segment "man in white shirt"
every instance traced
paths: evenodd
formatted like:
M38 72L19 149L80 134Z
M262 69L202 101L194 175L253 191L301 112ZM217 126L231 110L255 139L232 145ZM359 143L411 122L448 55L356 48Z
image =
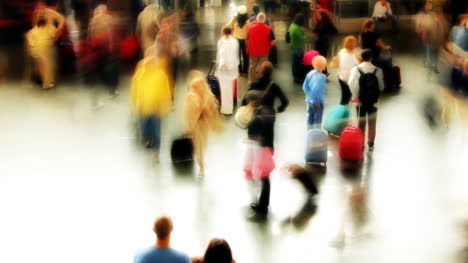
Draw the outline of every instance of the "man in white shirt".
M361 103L360 109L359 120L359 127L365 135L366 124L368 127L368 138L367 142L369 151L372 151L374 148L374 143L376 134L376 130L377 108L376 106L377 102L373 103L367 103L360 98L360 80L362 75L368 73L372 73L376 76L378 84L378 89L380 93L384 88L383 73L381 69L377 67L372 64L373 56L373 52L370 50L364 50L361 55L362 61L359 65L354 67L351 71L350 76L348 83L352 94L351 102Z
M392 31L395 32L397 31L397 22L395 16L393 16L392 10L390 4L387 0L380 0L375 4L374 11L372 17L374 19L375 23L375 31L379 32L378 31L378 24L379 22L383 22L390 21L392 24Z

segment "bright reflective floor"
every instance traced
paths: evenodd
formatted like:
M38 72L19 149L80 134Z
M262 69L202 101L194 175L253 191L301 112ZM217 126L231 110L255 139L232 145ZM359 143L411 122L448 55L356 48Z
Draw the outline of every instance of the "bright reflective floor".
M360 262L423 262L427 263L460 262L458 255L464 245L460 223L466 217L468 176L468 133L455 117L449 127L430 128L423 116L422 103L427 95L439 96L435 75L428 75L417 52L404 50L394 52L394 61L402 67L403 87L399 94L382 99L379 108L376 145L374 152L367 155L361 169L350 175L342 172L337 152L337 139L330 138L328 169L321 179L316 208L305 205L306 195L301 186L290 178L282 168L289 163L303 164L306 126L306 108L301 87L293 85L290 69L288 48L282 40L279 44L280 61L275 78L285 91L291 102L285 113L278 115L276 126L276 160L278 169L272 174L271 210L267 223L248 222L245 218L245 210L250 200L249 187L242 173L245 130L237 129L232 119L226 119L224 132L210 135L206 157L207 167L205 178L199 179L191 172L175 170L170 161L169 148L173 139L183 133L180 122L182 105L186 88L185 78L187 65L180 66L175 109L163 123L163 140L160 164L154 164L151 154L136 143L129 99L129 74L122 75L119 97L113 98L99 88L91 89L73 80L60 80L57 89L47 92L15 80L0 83L0 262L131 262L136 251L154 244L154 236L151 231L153 220L163 213L171 215L175 226L172 239L172 246L193 256L201 255L212 237L224 237L230 244L237 262L298 262ZM220 24L203 26L197 68L206 72L210 60L214 57ZM336 72L332 71L327 89L326 115L331 106L338 103L340 94ZM366 190L366 202L350 210L349 195L358 184ZM360 228L356 227L361 209L365 215Z

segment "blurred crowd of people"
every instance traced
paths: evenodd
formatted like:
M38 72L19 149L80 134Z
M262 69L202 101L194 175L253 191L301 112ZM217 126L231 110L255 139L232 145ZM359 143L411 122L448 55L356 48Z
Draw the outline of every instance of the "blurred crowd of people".
M181 10L172 10L167 1L147 2L145 7L131 7L132 13L128 18L121 16L104 1L96 1L92 4L85 1L73 1L72 7L78 26L79 35L73 40L69 24L57 1L46 1L38 4L34 12L31 28L26 34L26 44L31 78L45 90L57 86L57 72L73 65L84 83L90 86L104 85L113 96L118 94L120 73L126 64L137 62L131 82L131 102L137 121L141 145L153 149L155 162L160 162L161 133L164 120L173 110L178 60L189 57L198 50L197 41L200 30L196 22L193 2L188 0ZM274 1L266 1L265 13L254 1L246 1L245 5L238 6L235 17L227 18L218 39L214 78L207 78L205 73L193 69L187 76L187 92L184 102L183 124L185 133L193 143L193 156L197 164L199 177L205 174L204 154L210 132L222 132L224 120L233 121L246 131L248 153L243 168L247 180L261 184L260 192L254 194L248 219L265 220L269 212L271 185L269 177L274 168L276 116L286 110L290 101L274 76L277 55L276 38L271 13L275 6ZM314 6L301 4L289 12L293 19L285 37L291 49L291 70L294 82L302 86L307 114L307 131L322 128L326 91L330 84L328 68L337 68L341 96L340 104L345 111L350 103L358 105L349 107L356 110L356 128L362 141L356 161L363 161L363 151L371 152L375 147L378 105L380 93L397 91L401 83L400 68L395 65L390 52L392 46L384 42L383 34L398 35L398 21L392 10L390 1L378 0L371 16L362 22L362 30L358 36L348 35L343 38L343 46L337 54L331 54L331 44L338 33L329 1L316 1ZM468 14L461 14L453 25L450 16L429 0L414 18L415 30L423 45L425 65L430 73L440 74L439 81L443 102L441 117L447 126L455 112L468 128ZM157 236L157 244L136 258L136 262L190 262L187 256L170 248L170 234L173 226L170 218L162 217L155 222L154 229ZM319 191L319 184L315 177L323 172L308 164L288 166L289 173L304 186L309 195L303 209L310 208L313 198ZM192 262L234 262L229 246L224 239L212 239L203 257L193 258ZM354 185L344 215L365 222L366 190L363 183ZM393 29L385 33L378 25L389 22ZM344 229L341 225L338 239L342 243ZM342 121L351 123L349 111ZM442 64L449 69L447 74L442 74Z

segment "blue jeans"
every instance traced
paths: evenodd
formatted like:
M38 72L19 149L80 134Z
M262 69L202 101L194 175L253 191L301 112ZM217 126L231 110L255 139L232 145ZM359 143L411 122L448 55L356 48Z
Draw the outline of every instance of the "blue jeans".
M304 49L302 48L292 48L292 54L291 65L294 81L298 82L302 82L304 78L304 76L302 66L302 61L304 53Z
M152 142L152 147L155 151L159 152L161 141L161 119L154 116L149 116L151 117L142 117L140 120L140 126L142 134L142 138L144 143L148 142L148 141Z
M321 126L323 111L323 105L319 107L315 106L316 105L312 103L308 103L307 106L307 114L308 112L307 118L308 130L312 129L313 128L320 128Z
M438 67L438 63L439 51L437 46L434 46L429 43L426 43L425 46L425 65L430 69L436 70Z
M390 21L392 25L392 31L394 32L398 31L397 21L395 17L395 16L387 14L387 18L385 19L384 19L380 17L373 17L373 18L375 22L375 31L378 32L380 32L379 31L378 27L379 23L384 22L388 20L390 20Z

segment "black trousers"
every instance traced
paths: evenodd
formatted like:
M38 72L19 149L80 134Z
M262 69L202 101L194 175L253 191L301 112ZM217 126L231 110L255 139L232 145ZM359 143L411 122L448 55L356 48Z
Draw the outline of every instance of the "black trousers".
M349 85L345 82L343 80L339 79L339 83L341 88L341 99L340 104L342 105L346 105L348 104L350 100L352 95L351 92Z
M261 181L262 187L261 185L261 190L257 205L256 211L260 213L265 213L265 215L268 211L269 204L270 200L270 180L267 176L267 178L263 178Z
M239 72L241 74L248 74L249 68L249 57L247 53L246 40L242 39L238 39L239 43L239 59L240 57Z

